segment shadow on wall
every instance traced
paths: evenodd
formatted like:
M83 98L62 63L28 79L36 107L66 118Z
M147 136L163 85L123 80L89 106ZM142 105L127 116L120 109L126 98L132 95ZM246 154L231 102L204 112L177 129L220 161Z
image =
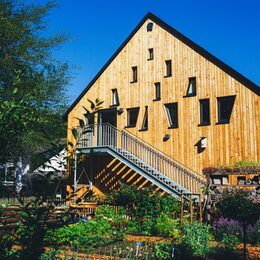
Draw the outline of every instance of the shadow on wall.
M99 190L103 194L109 193L113 190L117 190L120 186L120 182L129 185L134 185L138 188L149 187L154 187L154 190L161 191L158 187L154 185L146 179L118 160L113 157L109 155L104 155L100 156L94 156L91 158L88 157L85 161L80 164L78 168L79 175L83 172L87 173L82 175L80 179L79 184L88 184L89 180L93 182L93 186Z

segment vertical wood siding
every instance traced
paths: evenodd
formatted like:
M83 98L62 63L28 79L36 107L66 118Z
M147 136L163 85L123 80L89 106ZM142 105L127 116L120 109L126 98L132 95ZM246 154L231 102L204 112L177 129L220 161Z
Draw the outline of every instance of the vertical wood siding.
M74 127L79 123L75 117L82 117L84 111L82 107L88 105L87 99L93 100L97 98L104 100L103 108L108 108L111 104L111 89L117 88L120 102L120 108L124 108L124 113L117 116L118 129L122 129L127 125L126 108L140 107L137 126L129 130L147 142L196 171L201 172L202 168L213 164L233 163L240 160L260 161L260 97L212 63L156 24L154 24L152 32L147 32L146 27L147 23L152 21L147 20L82 98L68 115L68 129ZM217 124L217 97L229 95L236 95L234 106L229 124ZM179 128L169 130L164 103L178 102L179 116ZM210 98L210 118L211 124L207 126L198 126L200 118L199 107L199 99ZM197 95L193 97L185 97L190 77L196 77ZM148 108L149 121L148 131L140 131L146 105ZM196 144L203 136L207 137L207 148L202 152L198 154ZM155 97L154 82L161 82L161 101L152 101ZM172 77L165 77L165 60L172 59ZM132 83L132 66L138 66L138 83ZM154 48L154 59L148 61L148 48ZM163 142L164 134L170 134L170 140ZM72 138L69 130L68 139Z

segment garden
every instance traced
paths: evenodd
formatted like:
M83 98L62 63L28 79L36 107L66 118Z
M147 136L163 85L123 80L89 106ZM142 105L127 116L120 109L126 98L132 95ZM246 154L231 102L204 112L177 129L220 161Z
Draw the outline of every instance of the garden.
M210 223L200 223L196 208L190 218L189 204L184 203L184 213L182 217L180 202L170 195L160 195L147 188L138 190L132 186L127 186L122 184L120 189L102 198L97 200L98 205L95 214L82 217L66 213L62 215L60 219L53 224L49 219L54 207L50 199L34 197L31 202L21 203L20 220L16 228L11 230L2 227L0 235L0 259L259 259L259 247L259 205L250 199L245 191L235 191L231 193L224 193L221 199L216 203L215 216ZM1 204L1 217L7 205Z

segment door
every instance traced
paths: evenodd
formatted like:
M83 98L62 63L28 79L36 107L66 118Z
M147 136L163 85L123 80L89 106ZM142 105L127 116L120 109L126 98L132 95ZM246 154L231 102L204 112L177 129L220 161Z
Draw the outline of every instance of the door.
M100 110L98 113L98 146L116 146L117 142L116 140L117 138L117 133L116 129L117 125L117 110L118 109L114 108L112 109L108 109Z

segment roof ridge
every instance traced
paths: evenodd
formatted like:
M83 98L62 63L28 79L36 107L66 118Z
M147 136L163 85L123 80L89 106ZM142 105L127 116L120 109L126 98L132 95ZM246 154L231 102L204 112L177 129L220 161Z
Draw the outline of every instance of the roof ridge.
M137 25L114 53L110 58L98 72L96 75L89 83L77 98L71 105L68 109L64 115L65 119L69 113L79 101L95 82L120 52L134 35L140 28L147 19L149 19L156 23L168 32L198 53L211 62L220 68L232 77L234 78L242 84L249 88L253 92L260 96L260 87L237 71L219 59L202 47L197 44L187 37L172 27L168 24L152 13L148 12Z

